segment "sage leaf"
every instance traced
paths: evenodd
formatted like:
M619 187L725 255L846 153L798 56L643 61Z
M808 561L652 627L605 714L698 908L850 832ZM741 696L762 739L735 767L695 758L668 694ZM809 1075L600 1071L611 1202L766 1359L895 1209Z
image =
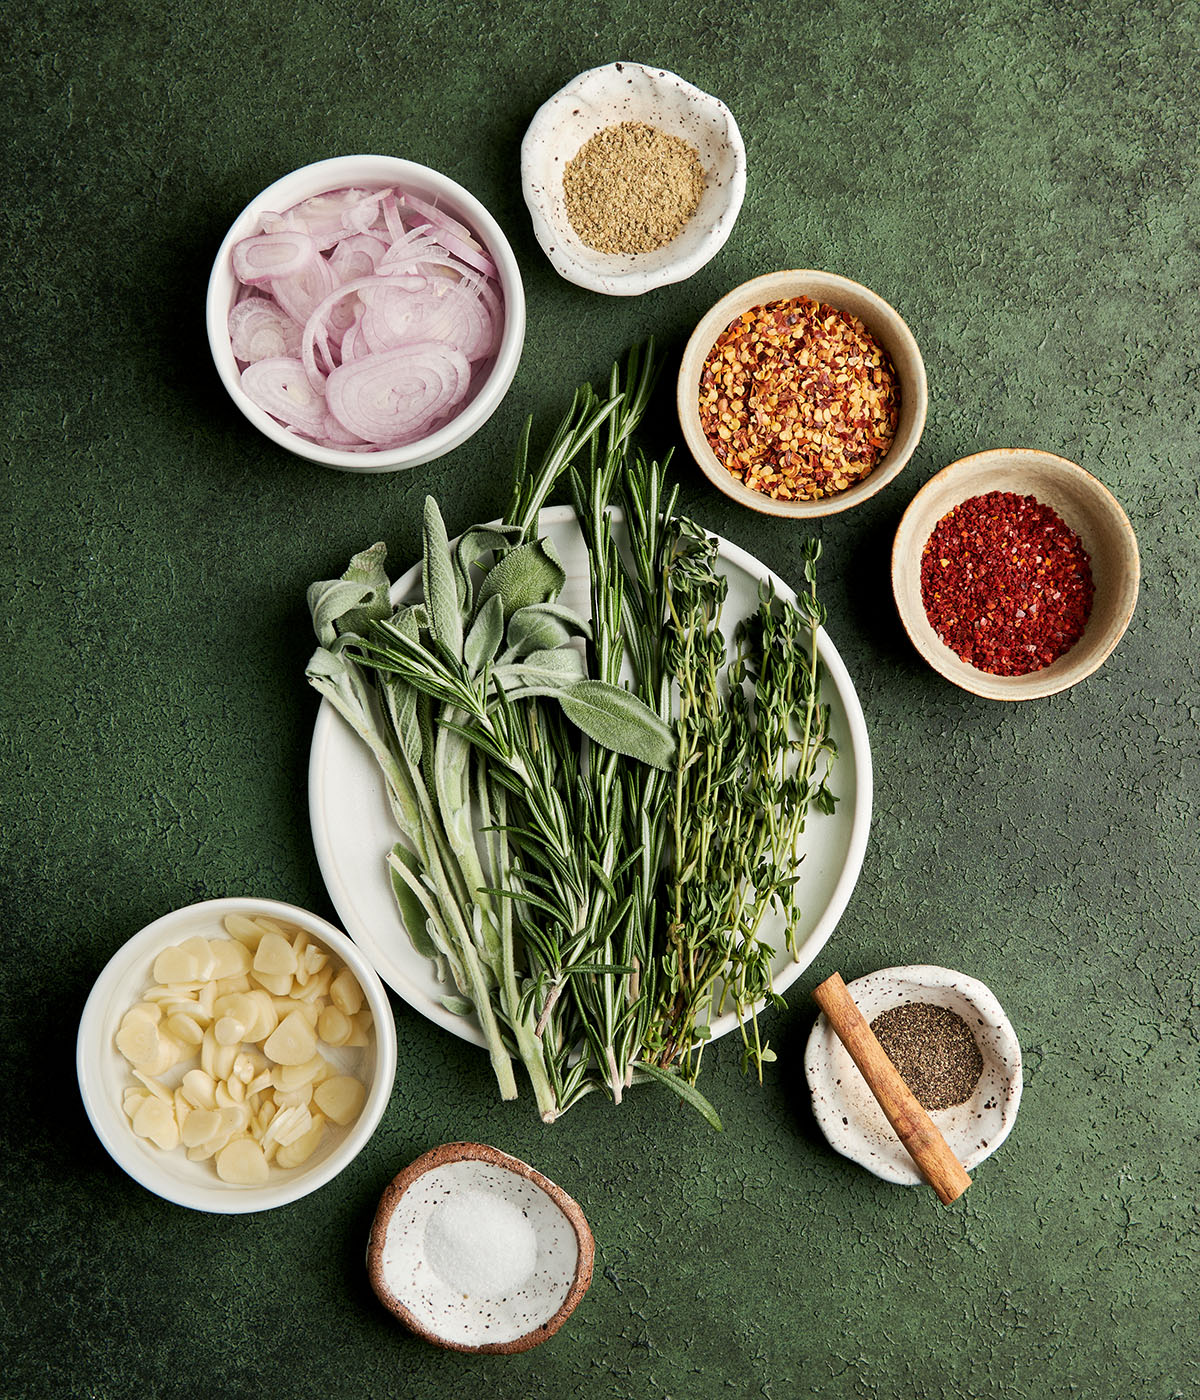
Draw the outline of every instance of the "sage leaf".
M473 594L474 583L473 569L487 553L492 553L497 556L510 545L518 541L520 532L514 526L476 526L465 532L460 538L454 551L454 562L462 611L467 617L474 611Z
M433 958L440 952L427 929L427 915L421 902L395 868L397 864L402 864L416 876L421 874L421 864L417 856L401 843L396 843L392 849L389 865L389 872L393 895L409 938L415 950L424 957Z
M419 694L414 686L396 677L380 675L377 684L386 704L393 727L410 764L415 769L419 767L423 748L423 738L417 712ZM392 626L415 643L419 638L419 629L414 609L400 606L392 616Z
M444 521L434 498L429 495L424 502L424 569L423 574L425 601L429 612L430 629L436 643L454 660L461 660L463 655L462 616L459 605L458 589Z
M650 766L665 770L672 766L676 750L675 736L670 726L643 702L630 692L601 680L577 680L557 693L557 698L567 718L591 739L611 751L640 760Z
M565 572L550 540L534 540L512 549L489 570L479 589L477 607L481 608L489 597L498 595L502 598L504 617L508 619L519 610L533 604L553 601L567 581Z
M533 651L561 647L576 636L590 637L590 628L586 622L571 610L556 604L542 603L521 608L514 612L509 620L505 639L508 651L515 656L521 656Z
M474 675L494 659L504 636L503 607L501 597L497 594L489 598L479 611L464 641L463 658L469 672Z
M472 1015L475 1009L473 1003L466 998L452 995L443 995L439 999L441 1005L452 1014L464 1017Z
M307 602L317 637L322 646L329 647L339 634L362 633L370 620L386 618L391 610L389 599L390 584L383 566L386 556L386 545L377 543L353 557L341 578L311 584L307 592Z
M573 648L561 648L556 650L532 652L521 661L497 666L493 672L493 680L496 686L510 693L536 688L539 694L556 694L565 686L585 678L586 670L583 656Z

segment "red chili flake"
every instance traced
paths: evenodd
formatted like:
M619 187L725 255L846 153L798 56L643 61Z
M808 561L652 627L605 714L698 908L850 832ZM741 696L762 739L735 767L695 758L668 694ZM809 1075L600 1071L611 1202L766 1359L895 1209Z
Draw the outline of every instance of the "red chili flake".
M940 637L964 662L991 674L1013 677L1042 669L1069 650L1082 634L1093 604L1094 589L1089 556L1077 534L1050 508L1032 497L1006 492L990 492L964 501L939 520L924 547L921 564L922 601L929 621Z

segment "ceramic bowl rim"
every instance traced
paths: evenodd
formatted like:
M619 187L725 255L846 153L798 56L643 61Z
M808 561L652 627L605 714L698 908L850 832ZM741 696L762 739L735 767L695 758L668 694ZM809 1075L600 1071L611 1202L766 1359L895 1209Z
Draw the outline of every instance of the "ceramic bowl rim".
M83 1105L95 1133L114 1162L145 1189L174 1204L209 1213L239 1215L284 1206L319 1189L341 1172L363 1150L379 1123L393 1092L398 1056L396 1028L387 992L368 960L347 935L316 914L274 899L230 896L202 901L168 911L134 934L113 952L96 978L83 1009L76 1039L76 1072ZM262 915L298 925L328 947L355 974L373 1016L375 1056L371 1084L358 1118L332 1152L311 1167L301 1166L283 1179L257 1187L236 1187L222 1182L214 1173L210 1184L181 1179L172 1168L172 1153L160 1152L150 1158L131 1130L120 1103L106 1092L107 1079L101 1061L116 1023L113 1007L123 988L129 988L125 1004L131 1005L139 988L130 984L138 968L143 984L146 960L154 950L168 946L199 920L211 919L216 928L228 913Z
M1136 609L1141 575L1139 544L1127 514L1111 490L1093 474L1069 459L1041 449L1003 447L982 450L960 458L939 470L913 497L900 520L892 544L891 573L893 597L903 628L920 657L937 673L961 689L985 699L1013 702L1045 698L1063 691L1092 675L1107 661L1123 637ZM1085 668L1066 674L1054 670L1058 663L1022 677L1005 677L950 665L941 651L947 651L923 615L905 606L899 580L919 568L924 541L916 541L914 533L923 504L943 486L980 467L1013 468L1028 461L1051 472L1072 478L1094 496L1118 536L1129 548L1128 571L1121 585L1127 597L1113 625ZM1002 480L987 489L1006 490ZM1040 684L1029 679L1037 674L1045 678ZM1068 662L1071 651L1058 660ZM1053 500L1043 502L1054 508Z
M967 1152L961 1162L971 1172L1003 1145L1014 1128L1023 1092L1023 1058L1017 1034L997 997L985 983L967 974L934 964L912 964L876 969L847 984L847 990L857 1003L856 989L885 977L933 991L949 987L963 995L1002 1041L1009 1064L1005 1109L1000 1128L984 1147ZM884 1159L857 1151L858 1138L840 1130L842 1114L836 1097L817 1098L817 1059L832 1032L823 1011L816 1019L807 1039L804 1060L805 1075L812 1101L813 1115L828 1143L837 1152L888 1183L906 1186L919 1185L925 1180L913 1162L903 1176Z
M923 434L928 412L928 382L923 357L913 333L897 310L875 291L843 275L814 268L786 269L758 275L736 286L717 301L698 322L685 346L677 379L676 408L687 449L709 482L732 500L759 513L793 519L812 519L847 511L867 501L896 478L912 458ZM896 441L868 476L840 493L809 501L781 501L747 487L717 460L701 429L696 390L705 356L723 330L742 312L765 301L810 294L807 290L817 278L824 285L865 300L902 348L917 385L912 425L903 439ZM820 299L837 306L836 298L822 294Z
M594 1238L581 1207L564 1189L525 1162L486 1144L455 1141L425 1152L395 1177L382 1194L372 1222L367 1253L368 1271L373 1288L383 1306L414 1333L437 1346L458 1352L513 1354L532 1349L556 1333L578 1305L590 1285L594 1263ZM390 1222L400 1201L412 1185L429 1171L462 1161L476 1161L513 1172L540 1188L570 1222L578 1247L575 1271L567 1295L554 1314L544 1323L510 1342L471 1344L445 1338L427 1328L385 1282L381 1258Z
M666 68L622 59L590 68L579 73L546 99L534 114L522 139L520 164L523 193L539 246L559 275L574 284L604 295L635 296L688 279L714 258L728 240L744 201L746 182L746 149L737 121L725 102ZM582 264L566 246L532 194L532 141L556 128L558 108L597 77L634 68L658 85L672 84L697 97L724 122L734 170L726 186L726 200L720 217L691 254L679 258L650 273L636 266L600 275Z
M288 172L254 196L233 221L223 239L213 263L206 296L206 326L210 349L221 383L240 412L270 440L295 455L334 469L360 474L377 474L418 466L448 454L476 433L496 411L514 379L524 345L526 318L524 287L515 253L494 216L478 198L451 177L427 165L392 155L362 153L325 158ZM432 197L441 197L479 233L496 266L503 299L505 323L495 361L474 398L455 417L427 437L404 446L363 454L328 448L292 433L249 399L241 387L239 374L229 341L227 319L236 284L231 265L232 245L256 230L262 212L289 206L316 193L362 182L388 182L426 185Z

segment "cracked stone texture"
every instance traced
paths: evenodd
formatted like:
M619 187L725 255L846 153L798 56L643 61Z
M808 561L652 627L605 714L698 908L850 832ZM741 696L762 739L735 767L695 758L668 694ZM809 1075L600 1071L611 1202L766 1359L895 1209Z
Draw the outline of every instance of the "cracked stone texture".
M581 5L555 17L531 2L384 6L353 0L148 5L50 1L5 10L6 101L16 156L0 210L5 239L4 505L7 618L0 857L4 897L4 1394L15 1397L189 1396L255 1397L282 1385L303 1396L689 1397L1178 1398L1196 1391L1198 971L1198 364L1195 4L854 3ZM257 1218L207 1217L164 1204L118 1172L88 1128L74 1086L71 1038L91 981L121 941L167 908L230 892L276 896L331 915L307 832L304 773L316 699L304 688L305 587L381 536L397 560L414 558L422 496L438 494L452 532L503 507L512 442L527 412L552 422L575 386L652 331L674 365L691 326L721 293L752 275L787 266L823 267L867 282L899 307L924 350L931 391L928 429L904 475L861 509L820 524L830 629L859 687L874 750L877 809L862 877L835 938L768 1025L780 1055L761 1090L742 1080L733 1043L713 1048L704 1083L727 1125L722 1136L652 1090L616 1110L588 1099L551 1130L495 1098L483 1057L396 1004L401 1064L394 1100L372 1144L336 1182L297 1204ZM529 293L529 338L513 391L483 432L443 461L397 476L357 479L305 464L259 438L226 399L208 359L202 319L206 275L224 229L259 188L311 159L362 149L398 153L450 172L492 208L514 243ZM947 461L999 444L1038 446L1080 461L1121 498L1141 539L1144 585L1130 632L1102 671L1067 694L1010 708L973 699L926 670L901 633L887 586L890 540L906 502ZM728 102L748 142L748 198L727 248L692 280L636 300L598 298L557 279L535 243L519 192L518 141L537 104L583 68L622 57L665 65ZM800 1063L817 979L915 960L960 967L993 987L1025 1044L1028 1080L1016 1132L956 1208L877 1181L826 1148L809 1112ZM528 1356L480 1360L436 1352L396 1327L369 1294L362 1257L375 1199L395 1171L441 1140L491 1141L557 1179L586 1209L599 1245L592 1292L561 1334ZM795 581L796 528L741 511L705 485L679 450L685 508ZM677 443L669 388L645 435L656 451Z

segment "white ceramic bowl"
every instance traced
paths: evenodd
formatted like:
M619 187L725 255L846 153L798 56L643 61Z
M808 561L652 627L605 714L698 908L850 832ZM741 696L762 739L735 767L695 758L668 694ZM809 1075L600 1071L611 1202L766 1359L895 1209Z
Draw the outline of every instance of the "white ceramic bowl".
M522 187L538 241L558 274L583 288L611 295L634 296L690 277L714 257L728 239L745 195L746 151L735 119L723 103L667 70L620 61L581 73L553 96L537 111L521 144ZM680 234L664 247L642 254L605 254L584 244L569 221L563 189L563 171L584 144L602 130L626 121L645 123L696 147L707 181L698 207Z
M348 1165L370 1139L390 1098L396 1072L397 1044L394 1019L385 989L366 958L346 935L319 917L289 904L256 898L226 898L203 902L168 913L139 932L120 948L100 974L85 1005L77 1040L77 1072L85 1110L103 1144L118 1165L147 1189L174 1203L212 1213L241 1214L285 1205L318 1189ZM136 1136L122 1108L123 1091L133 1082L129 1066L113 1043L123 1016L153 981L152 968L158 952L191 936L222 938L225 915L267 916L302 928L352 971L362 989L375 1026L370 1045L358 1053L358 1063L345 1065L363 1080L368 1091L358 1118L342 1129L330 1123L323 1141L308 1162L289 1171L272 1165L267 1185L252 1187L229 1185L217 1176L212 1161L190 1162L182 1148L167 1152Z
M220 246L210 278L206 306L208 337L218 374L237 407L268 438L297 455L336 469L360 473L388 472L427 463L457 448L477 431L496 410L514 378L524 342L526 319L524 290L517 262L508 240L488 210L462 186L440 172L408 160L384 155L353 155L322 160L285 175L259 194L239 215ZM251 401L241 387L239 369L231 347L226 321L239 289L230 258L234 244L259 231L262 214L282 211L311 196L354 185L379 186L394 184L440 207L474 231L496 265L503 299L504 323L499 351L490 366L481 372L461 412L427 438L399 447L363 454L329 448L297 436Z
M890 1007L908 1003L929 1003L956 1012L971 1028L983 1060L983 1071L974 1093L966 1103L929 1114L964 1167L970 1172L1004 1143L1015 1121L1022 1090L1022 1059L1016 1035L998 1000L984 984L960 972L935 966L912 965L883 969L851 982L847 988L868 1024ZM805 1067L816 1120L835 1150L887 1181L905 1185L920 1185L925 1180L897 1137L852 1059L822 1012L814 1026L806 1048Z
M677 382L677 409L687 448L708 480L732 500L761 513L795 519L808 519L838 513L861 504L894 480L910 459L924 430L928 401L926 370L917 342L899 313L878 294L850 279L829 272L807 269L768 273L747 281L726 294L701 319L684 349ZM701 425L699 391L703 367L714 344L730 324L753 307L802 295L856 316L895 366L899 395L898 425L891 445L869 474L841 492L810 500L779 500L747 486L715 456Z

